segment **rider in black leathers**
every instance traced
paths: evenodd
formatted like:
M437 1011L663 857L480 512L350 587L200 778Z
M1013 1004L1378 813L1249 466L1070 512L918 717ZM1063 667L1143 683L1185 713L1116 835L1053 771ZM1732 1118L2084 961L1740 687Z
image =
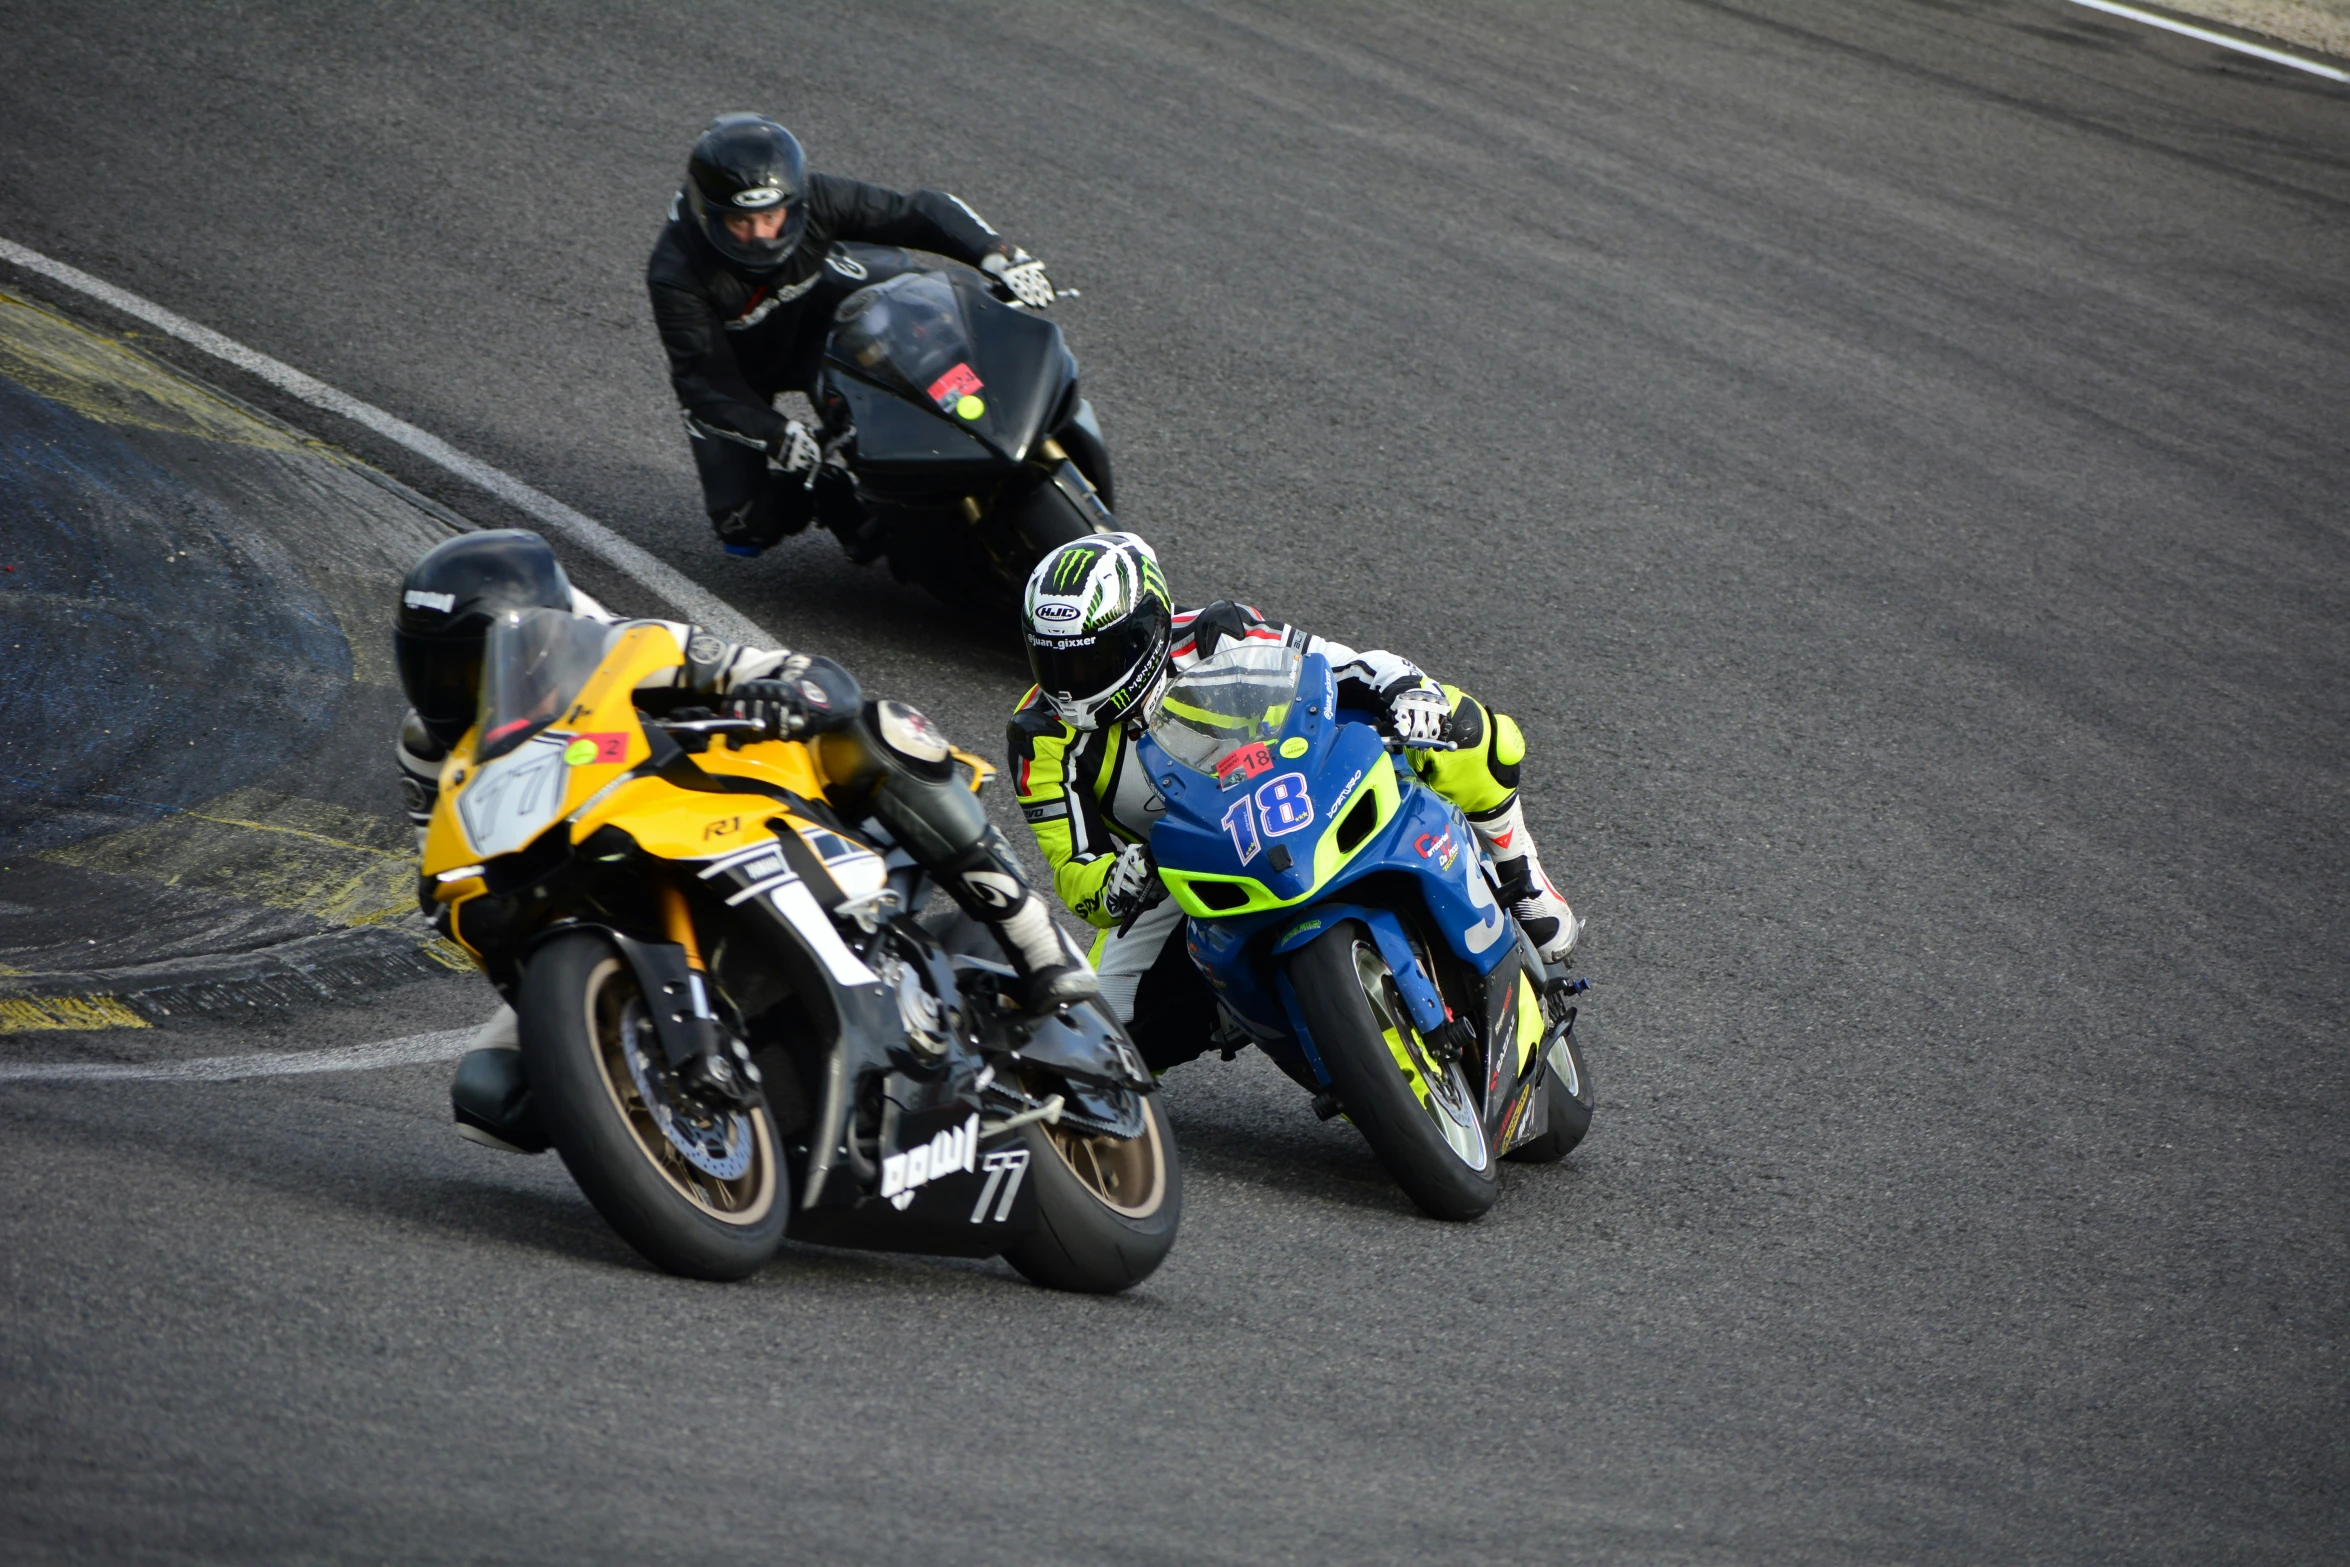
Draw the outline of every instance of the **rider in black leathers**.
M1041 264L1008 242L957 196L928 190L906 195L857 180L808 171L800 145L784 127L760 115L719 116L700 137L647 269L652 308L688 427L709 515L728 553L753 556L819 515L846 534L860 517L846 474L820 464L820 448L808 431L772 407L779 393L812 388L835 306L872 276L859 262L833 249L839 239L920 248L988 271L1015 299L1036 308L1054 296Z

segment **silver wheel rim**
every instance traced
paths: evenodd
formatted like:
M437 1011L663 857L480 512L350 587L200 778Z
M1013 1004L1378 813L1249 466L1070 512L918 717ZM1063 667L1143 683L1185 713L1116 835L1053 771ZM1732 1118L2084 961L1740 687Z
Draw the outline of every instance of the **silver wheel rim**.
M1402 1004L1390 968L1375 946L1360 940L1353 942L1352 955L1360 987L1406 1085L1445 1145L1467 1169L1481 1172L1490 1166L1491 1156L1474 1095L1456 1061L1445 1061L1428 1048Z

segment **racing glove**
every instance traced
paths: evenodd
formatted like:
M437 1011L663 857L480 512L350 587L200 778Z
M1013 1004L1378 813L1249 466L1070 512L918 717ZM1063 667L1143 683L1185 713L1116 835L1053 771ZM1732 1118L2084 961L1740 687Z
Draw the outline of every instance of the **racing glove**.
M765 444L771 460L787 473L812 475L822 456L822 450L810 431L796 420L786 419L783 428Z
M1422 679L1390 690L1387 695L1390 717L1397 738L1408 744L1428 745L1442 742L1449 727L1450 706L1441 689L1432 682Z
M1152 895L1162 890L1154 860L1147 845L1131 844L1123 848L1103 886L1100 905L1104 914L1114 921L1125 921L1158 900Z
M982 261L982 270L992 276L1023 305L1040 309L1049 306L1057 296L1042 264L1023 249L1015 248L1010 255L992 254Z
M862 705L862 692L847 671L831 659L793 654L773 676L738 682L727 692L727 715L760 723L774 738L791 739L841 728L854 720Z

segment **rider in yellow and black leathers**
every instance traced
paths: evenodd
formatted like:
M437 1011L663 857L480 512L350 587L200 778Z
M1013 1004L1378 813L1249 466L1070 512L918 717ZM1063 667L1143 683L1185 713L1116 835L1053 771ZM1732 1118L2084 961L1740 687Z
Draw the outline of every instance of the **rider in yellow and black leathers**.
M1525 826L1517 792L1525 742L1516 723L1454 686L1438 684L1398 654L1356 650L1267 619L1252 608L1224 600L1197 610L1174 610L1153 552L1133 534L1107 534L1064 545L1040 562L1024 594L1024 628L1037 684L1024 696L1009 725L1010 761L1024 814L1053 872L1055 890L1068 909L1100 930L1091 953L1103 992L1156 1070L1193 1058L1205 1048L1216 1021L1213 998L1187 957L1181 912L1171 900L1144 908L1157 882L1146 841L1164 803L1135 757L1134 739L1153 721L1166 680L1233 641L1270 640L1327 658L1343 705L1388 712L1391 725L1407 738L1449 740L1456 749L1413 752L1422 779L1463 811L1494 860L1513 910L1547 960L1561 960L1575 945L1579 922L1546 876Z

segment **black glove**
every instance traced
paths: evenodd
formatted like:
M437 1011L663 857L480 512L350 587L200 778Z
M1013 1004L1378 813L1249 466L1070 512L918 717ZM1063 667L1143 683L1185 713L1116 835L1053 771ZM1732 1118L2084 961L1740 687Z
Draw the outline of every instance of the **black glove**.
M863 707L862 690L844 668L828 658L794 654L770 677L739 682L727 694L727 714L761 723L777 738L788 739L839 729L853 722Z

